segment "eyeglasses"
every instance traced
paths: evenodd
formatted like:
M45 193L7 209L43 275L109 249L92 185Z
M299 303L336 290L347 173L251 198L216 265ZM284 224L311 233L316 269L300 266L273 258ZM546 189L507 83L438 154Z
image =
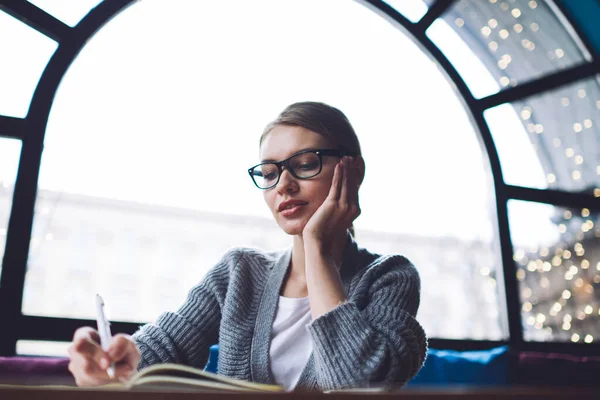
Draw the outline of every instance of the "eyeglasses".
M301 179L309 179L318 175L322 169L322 157L327 156L342 157L349 154L343 151L335 149L322 149L320 150L306 150L299 152L284 160L277 162L267 162L261 163L249 169L248 172L256 186L260 189L264 190L269 189L277 185L279 181L284 167L296 178Z

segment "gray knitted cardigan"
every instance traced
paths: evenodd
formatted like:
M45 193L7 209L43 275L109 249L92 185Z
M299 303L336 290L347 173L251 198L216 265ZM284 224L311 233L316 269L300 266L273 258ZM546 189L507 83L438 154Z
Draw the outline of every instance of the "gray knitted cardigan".
M348 297L346 302L311 322L308 327L313 343L313 351L300 377L297 387L312 390L328 390L346 387L394 386L403 384L418 372L425 358L427 346L425 333L415 318L419 305L420 283L417 271L406 258L399 256L379 256L358 247L351 236L339 272ZM142 357L139 369L154 363L169 362L180 363L203 368L207 362L210 345L219 343L219 373L234 378L264 383L274 383L270 370L269 355L272 326L282 285L290 264L291 250L283 252L264 252L254 249L238 248L228 252L200 283L191 290L186 301L178 311L161 314L156 323L143 326L134 336Z

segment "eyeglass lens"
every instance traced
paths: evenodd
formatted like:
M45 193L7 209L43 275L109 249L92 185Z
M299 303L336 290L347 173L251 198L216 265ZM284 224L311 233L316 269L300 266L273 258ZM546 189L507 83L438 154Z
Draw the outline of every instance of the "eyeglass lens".
M321 166L320 158L317 154L310 152L296 155L288 160L287 165L293 175L299 178L310 178L315 176L320 172ZM275 185L278 181L280 172L277 164L265 163L255 169L253 173L253 177L257 185L262 188L267 188Z

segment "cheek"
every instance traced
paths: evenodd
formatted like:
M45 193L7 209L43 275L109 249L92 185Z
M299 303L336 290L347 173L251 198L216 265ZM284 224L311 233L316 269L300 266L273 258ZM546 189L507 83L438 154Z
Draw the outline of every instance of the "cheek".
M320 206L329 194L331 187L331 178L327 177L323 177L325 178L318 181L312 181L310 187L306 188L308 193L310 193L310 197L317 207Z
M263 191L263 197L267 205L272 212L274 209L274 197L272 193L271 194L272 190L267 190L269 191Z

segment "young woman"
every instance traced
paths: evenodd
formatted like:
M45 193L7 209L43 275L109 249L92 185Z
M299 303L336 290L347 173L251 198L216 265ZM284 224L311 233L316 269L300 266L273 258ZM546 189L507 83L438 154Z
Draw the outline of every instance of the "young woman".
M364 176L365 166L356 134L344 113L323 103L303 102L290 105L265 129L260 141L260 163L248 170L253 182L262 192L266 203L279 226L294 239L292 249L282 252L265 252L257 249L239 248L229 251L198 285L191 290L186 301L177 312L163 313L155 323L146 325L132 336L115 335L108 353L100 350L97 332L90 328L77 329L69 352L71 356L70 369L78 385L89 386L110 382L106 371L112 361L116 363L115 379L126 378L138 369L154 363L180 363L202 368L206 365L210 345L220 344L218 373L238 379L279 384L289 390L296 388L326 390L348 387L386 386L403 384L416 374L424 360L427 346L425 333L415 318L420 301L420 283L418 273L408 260L399 255L381 256L358 247L350 232L353 221L360 214L358 191Z

